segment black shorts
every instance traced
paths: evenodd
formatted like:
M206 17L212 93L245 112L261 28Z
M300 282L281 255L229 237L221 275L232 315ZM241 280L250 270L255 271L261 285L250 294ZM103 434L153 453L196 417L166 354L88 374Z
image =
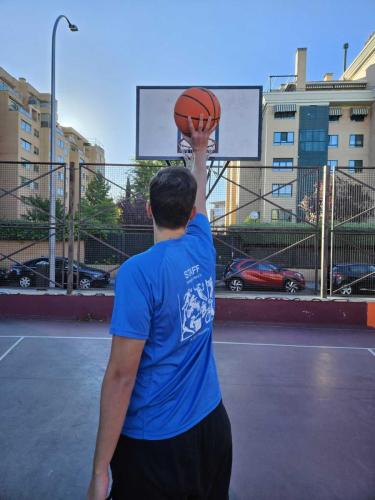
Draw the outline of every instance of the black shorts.
M222 401L211 413L191 429L175 437L161 440L144 440L130 438L121 434L110 465L113 480L110 498L117 500L228 500L228 496L232 462L232 442L230 421Z

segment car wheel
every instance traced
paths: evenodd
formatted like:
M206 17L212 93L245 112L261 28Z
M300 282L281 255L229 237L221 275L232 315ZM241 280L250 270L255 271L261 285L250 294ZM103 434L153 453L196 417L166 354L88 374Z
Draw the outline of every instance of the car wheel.
M31 279L27 276L22 276L19 280L19 286L23 288L29 288L31 285Z
M344 296L348 296L352 295L353 291L353 287L349 284L346 284L342 286L344 287L339 290L340 294Z
M81 278L79 282L79 287L82 289L89 289L91 286L91 281L87 278Z
M284 285L284 288L287 293L294 294L299 290L299 287L297 281L293 280L287 280Z
M228 287L231 291L236 292L242 291L244 287L244 284L242 280L238 278L232 278L229 282Z

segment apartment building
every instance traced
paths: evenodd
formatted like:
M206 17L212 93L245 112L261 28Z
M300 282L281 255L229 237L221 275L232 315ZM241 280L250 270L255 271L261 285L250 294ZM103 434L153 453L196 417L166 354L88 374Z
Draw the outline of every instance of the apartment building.
M28 207L24 200L31 196L39 196L43 198L49 198L49 165L37 164L49 161L50 147L50 94L40 92L23 78L17 79L0 67L0 187L8 191L24 185L13 192L14 196L8 195L0 198L0 219L14 220L19 218L26 213ZM99 145L88 140L72 128L56 126L56 162L69 166L69 162L105 163L104 149ZM56 195L58 199L65 200L66 208L69 202L68 194L69 169L60 168L56 173ZM88 173L82 181L83 194L93 174ZM77 207L79 193L77 176L76 184L77 188L74 203ZM104 165L94 168L104 174ZM23 162L18 164L9 164L5 162Z
M302 169L317 166L344 167L351 176L362 180L371 185L375 185L375 172L363 168L375 165L375 32L339 80L333 80L333 73L326 73L321 81L306 81L307 48L297 49L295 64L295 75L290 82L282 84L279 88L264 93L263 99L262 156L261 161L237 163L229 170L229 174L236 183L250 189L252 193L234 185L228 186L226 203L227 213L239 207L244 207L227 217L226 224L241 223L252 214L257 213L257 219L264 222L283 220L293 220L293 216L283 209L297 213L300 202L311 186L301 179L308 177ZM236 168L236 165L247 166L268 168ZM249 204L252 199L256 199L260 195L266 197ZM297 173L295 166L301 167Z

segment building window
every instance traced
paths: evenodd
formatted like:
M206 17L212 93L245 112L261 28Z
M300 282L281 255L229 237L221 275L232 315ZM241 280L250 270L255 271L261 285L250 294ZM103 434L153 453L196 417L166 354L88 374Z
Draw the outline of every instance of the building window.
M339 120L341 117L341 115L329 115L329 120L330 122L334 122L339 121Z
M41 116L41 127L45 128L49 128L50 126L50 114L48 113L42 113Z
M274 114L274 118L277 119L294 119L295 117L296 111L281 111L279 112L275 112Z
M292 195L292 185L290 184L284 185L286 184L272 184L272 196L275 197L291 197Z
M81 185L81 193L84 193L85 191L85 186L83 185Z
M351 118L350 116L351 121L359 122L363 122L365 119L365 115L351 115Z
M33 169L34 167L34 172L39 173L39 165L35 165L34 163Z
M58 155L57 158L58 163L65 163L65 161L64 156Z
M58 139L57 142L58 147L62 149L64 149L65 145L64 141L60 139Z
M31 143L21 138L20 140L21 142L21 147L25 150L31 152L32 145L31 144Z
M65 196L64 195L64 189L60 187L58 187L56 193L57 191L57 195L61 197Z
M279 221L279 220L291 222L292 220L292 214L283 210L277 209L272 209L271 212L271 220L275 221Z
M39 155L39 148L35 146L34 147L34 153L35 155Z
M21 120L21 129L26 132L29 133L33 132L32 131L32 126L27 122L22 119Z
M333 173L335 169L338 165L338 161L336 160L328 160L327 163L327 165L329 168L330 173Z
M328 135L328 147L338 147L338 135Z
M293 169L293 158L274 158L273 161L273 171L277 172L278 171L292 171Z
M39 186L38 182L32 181L34 182L30 182L30 179L29 179L22 176L20 178L21 185L24 186L29 189L34 190L38 190Z
M275 145L292 144L294 143L294 132L274 132L274 138L273 142Z
M59 181L63 181L64 179L64 173L63 171L59 171L57 174L57 177Z
M34 136L38 138L39 138L39 131L36 129L34 129Z
M25 158L21 158L22 163L22 167L26 170L31 170L32 166L30 162L26 159Z
M299 131L300 151L313 152L326 151L327 145L327 137L325 129L304 129Z
M351 121L359 122L363 122L368 114L369 111L368 108L355 107L350 109L350 117Z
M349 146L352 147L363 147L364 142L364 138L363 134L351 134L350 137L349 142Z
M363 172L363 160L349 160L349 169L350 173L359 173Z

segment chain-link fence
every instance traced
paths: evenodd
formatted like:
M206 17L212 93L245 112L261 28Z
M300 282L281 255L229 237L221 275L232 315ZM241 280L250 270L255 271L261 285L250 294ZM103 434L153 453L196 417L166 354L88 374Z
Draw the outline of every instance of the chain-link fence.
M30 287L45 288L52 286L59 288L63 288L66 281L67 242L67 169L65 164L56 164L23 162L0 162L0 285L17 286L25 289ZM53 235L56 240L56 271L54 280L50 280L49 273L49 243ZM56 196L56 205L55 218L50 218L50 206L49 199L51 174L55 176Z
M240 166L236 164L212 162L208 167L207 208L213 232L217 258L217 285L235 291L251 289L259 291L308 294L318 294L322 280L327 275L326 286L331 295L371 292L374 269L374 192L375 168L357 169L337 168L327 174L325 183L323 167L293 167L283 163L270 167ZM53 165L56 187L56 270L55 287L82 288L112 288L118 267L128 258L149 248L153 243L153 227L145 209L150 178L167 163L156 161L133 164L107 164ZM38 287L48 285L49 245L51 230L49 211L50 164L14 163L1 163L0 224L2 231L0 245L0 284L4 286ZM322 246L322 224L328 232ZM172 166L184 166L173 161ZM321 275L322 265L326 274Z

